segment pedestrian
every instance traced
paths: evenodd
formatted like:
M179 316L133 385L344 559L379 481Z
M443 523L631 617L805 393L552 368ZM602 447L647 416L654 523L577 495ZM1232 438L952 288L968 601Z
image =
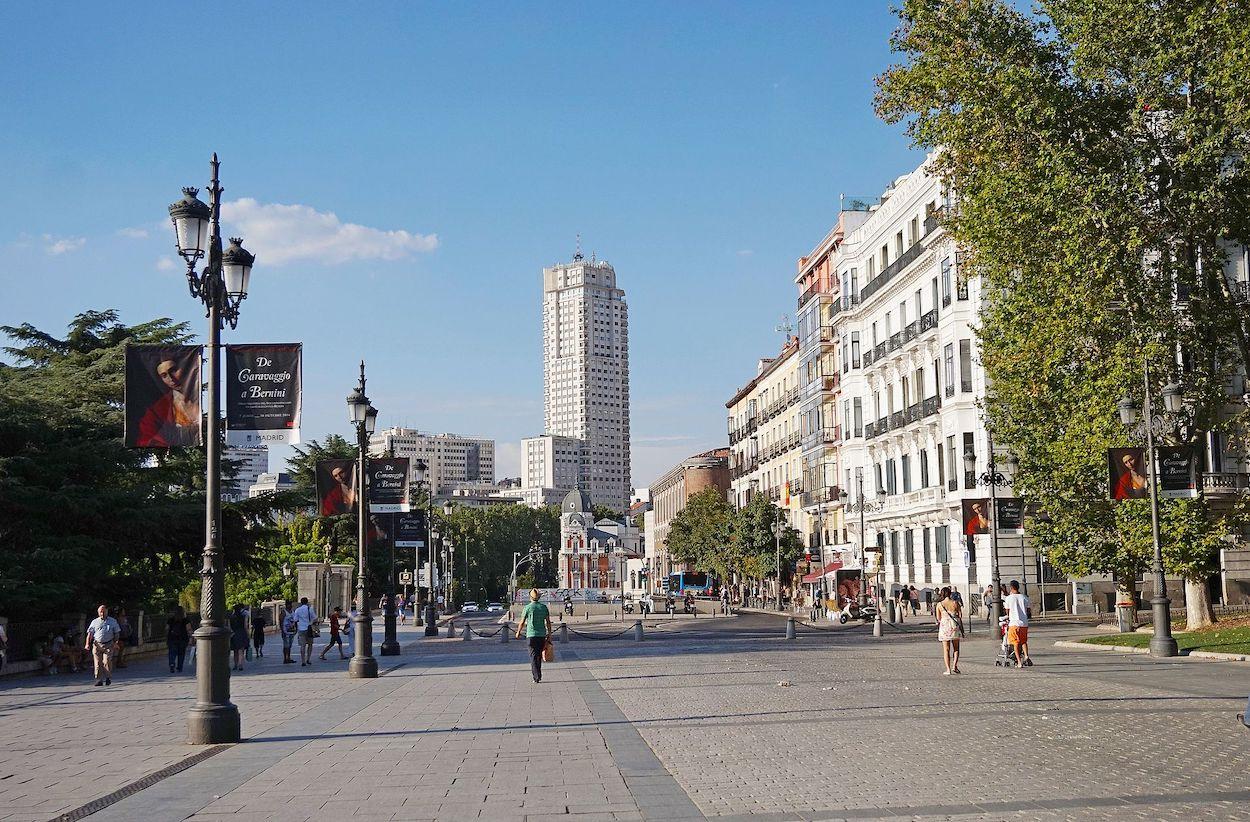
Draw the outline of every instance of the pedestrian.
M119 610L116 620L119 626L119 634L116 642L115 657L113 663L116 668L127 668L125 658L134 633L133 628L128 619L125 608Z
M354 634L355 636L354 621L358 613L353 602L347 616L342 620L341 629L341 634L346 642L348 654L354 657Z
M994 589L992 584L987 584L984 591L982 598L986 613L987 624L992 626L993 618Z
M182 673L188 645L190 640L189 621L182 606L176 606L167 621L167 633L166 637L169 669L170 673Z
M335 606L329 618L330 635L327 643L318 657L324 661L327 653L330 648L337 645L341 660L348 658L344 653L341 633L342 615L341 606Z
M405 597L401 594L396 594L395 599L401 625L405 625L407 620L406 601Z
M302 597L299 605L294 612L297 625L297 638L300 646L301 662L301 667L311 664L312 650L313 641L318 632L316 630L317 615L308 602L308 597Z
M945 669L944 675L957 674L961 673L958 667L960 648L960 640L964 634L962 619L962 609L958 602L951 598L951 588L943 587L939 594L940 599L936 607L935 618L938 628L938 639L942 646Z
M230 646L233 653L233 670L243 671L243 663L249 647L248 624L244 604L236 604L229 615L229 625L231 633Z
M729 611L730 595L729 588L726 586L721 588L720 596L722 615L728 615Z
M111 685L111 675L113 664L113 656L121 633L119 623L113 617L109 616L107 606L101 603L97 611L98 616L89 624L84 647L92 653L96 686Z
M907 589L904 587L898 590L895 595L896 615L898 622L903 623L908 600Z
M264 657L263 648L265 641L265 629L267 621L263 610L257 609L253 614L251 618L252 643L256 657Z
M0 673L2 673L7 657L7 634L4 623L0 623Z
M917 616L919 612L919 606L920 600L918 591L914 585L909 586L908 595L913 616Z
M1031 603L1028 597L1020 593L1020 582L1013 580L1009 583L1010 593L1006 598L1004 604L1008 619L1007 641L1015 650L1017 669L1032 665L1028 652L1028 626L1031 613Z
M516 638L521 639L523 632L527 639L530 651L532 676L535 683L541 683L543 657L552 629L549 610L540 600L542 596L537 588L530 590L530 602L524 607L516 633Z
M279 618L280 635L282 640L283 650L283 664L293 664L292 649L297 632L297 624L293 612L291 600L286 600Z
M932 589L926 589L924 593L925 607L927 613L933 613L933 593Z

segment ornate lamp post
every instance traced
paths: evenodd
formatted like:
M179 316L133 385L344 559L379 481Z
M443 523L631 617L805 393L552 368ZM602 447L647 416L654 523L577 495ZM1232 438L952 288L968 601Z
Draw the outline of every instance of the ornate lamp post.
M1140 421L1138 417L1138 405L1129 397L1118 403L1121 422L1145 438L1149 473L1148 482L1150 499L1153 554L1154 594L1151 600L1153 628L1153 634L1149 647L1150 655L1157 657L1172 657L1178 655L1178 644L1171 632L1170 599L1167 595L1160 536L1155 438L1174 432L1177 427L1175 417L1184 410L1183 392L1180 385L1173 383L1166 385L1161 391L1165 411L1161 414L1153 414L1149 362L1143 361L1143 388L1144 404Z
M784 509L779 509L776 521L772 524L771 529L775 538L776 606L776 610L782 611L781 598L780 555L780 541L785 532L786 526Z
M193 635L197 645L197 702L188 715L188 741L192 744L237 743L241 737L241 719L237 708L230 700L229 645L230 631L225 622L224 568L221 545L220 384L221 362L220 335L225 323L236 329L241 302L246 298L254 256L243 249L239 238L231 238L229 246L223 253L219 226L221 188L218 177L219 165L216 153L212 154L208 205L197 199L198 189L182 188L184 198L168 207L176 232L177 248L187 267L186 275L191 295L204 305L209 327L208 352L206 459L206 535L201 572L201 623ZM207 254L207 261L198 273L195 264Z
M882 504L868 501L864 498L863 482L863 467L856 469L857 497L855 503L845 504L847 509L859 513L859 547L862 581L865 585L868 581L867 570L867 558L868 550L866 541L865 512L880 510ZM883 565L883 556L878 559L873 587L873 598L876 608L873 626L873 636L879 638L883 635L883 603L881 597L883 587L880 577ZM860 601L861 607L867 602L867 594L861 584ZM840 494L840 498L845 501L848 495L844 489Z
M451 591L450 586L454 580L454 545L450 535L450 519L453 509L451 501L445 499L442 509L444 520L444 527L441 546L443 565L445 572L440 588L444 596L445 607L451 609Z
M368 437L375 430L377 413L365 393L365 366L362 360L358 386L346 399L351 422L356 428L358 450L357 467L358 543L357 614L354 618L356 639L354 645L354 653L348 667L348 678L376 678L378 674L378 663L372 652L372 618L366 591L366 546L368 535L368 486L366 472Z
M987 427L987 454L986 471L974 477L977 483L990 488L991 548L991 583L994 591L992 603L989 607L991 629L996 630L1003 613L1002 586L999 567L997 493L998 487L1009 483L1008 477L999 470L994 453L992 433ZM969 473L976 473L976 453L970 450L964 453L964 461L966 469ZM1013 473L1018 462L1014 455L1008 455L1006 461L1007 470Z

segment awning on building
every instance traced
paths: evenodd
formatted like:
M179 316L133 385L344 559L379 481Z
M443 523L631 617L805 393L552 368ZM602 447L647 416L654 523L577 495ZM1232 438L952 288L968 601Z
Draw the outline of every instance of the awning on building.
M825 565L823 571L811 573L803 576L801 581L806 584L813 584L821 581L822 578L834 578L836 575L836 571L843 568L843 564L841 560L836 560Z

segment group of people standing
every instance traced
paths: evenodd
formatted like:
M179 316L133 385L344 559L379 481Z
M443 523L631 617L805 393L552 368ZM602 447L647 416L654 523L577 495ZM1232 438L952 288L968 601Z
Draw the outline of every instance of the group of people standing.
M942 587L939 592L938 601L934 608L934 617L938 630L938 639L943 649L944 675L959 674L960 640L965 636L962 596L950 587ZM1005 657L1010 647L1017 668L1030 667L1032 663L1028 651L1028 627L1031 614L1031 603L1028 597L1022 593L1019 581L1012 580L1007 587L1008 592L1003 601L1005 613L1003 619L1003 649ZM993 614L992 586L986 592L988 611Z

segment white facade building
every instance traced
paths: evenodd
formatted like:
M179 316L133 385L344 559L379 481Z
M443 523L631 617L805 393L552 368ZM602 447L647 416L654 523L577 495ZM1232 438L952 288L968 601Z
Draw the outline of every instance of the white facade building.
M584 259L579 251L571 262L543 269L544 433L577 440L584 444L574 486L587 491L593 499L622 511L629 505L631 492L628 333L628 313L623 291L617 287L615 270L606 262ZM558 462L542 469L544 480L551 474L554 480L561 466ZM521 469L527 487L543 487L530 484L527 463ZM554 441L542 449L555 448Z
M247 494L248 498L253 498L282 491L294 490L295 486L294 478L291 474L283 472L276 473L263 473L253 484L249 486Z
M433 497L448 496L454 489L462 486L495 482L495 445L492 439L459 436L447 433L433 434L411 429L395 427L373 434L370 439L369 452L370 456L381 456L389 453L396 457L409 457L414 481L416 462L421 461L427 465L427 477Z
M234 479L223 482L222 499L228 501L239 501L249 497L249 490L269 469L269 454L267 445L251 447L227 446L223 445L221 449L222 460L234 463L238 469Z

